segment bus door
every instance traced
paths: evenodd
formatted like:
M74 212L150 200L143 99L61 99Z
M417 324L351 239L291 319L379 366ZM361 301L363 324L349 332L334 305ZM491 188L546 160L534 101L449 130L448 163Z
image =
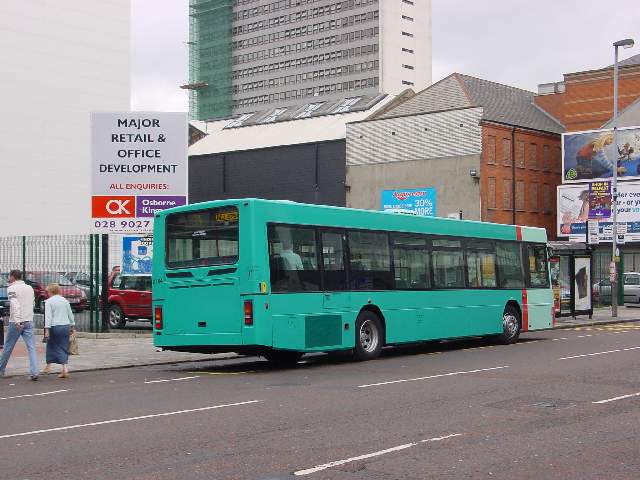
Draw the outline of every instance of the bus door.
M347 288L347 277L345 256L346 234L342 231L336 230L322 229L320 233L322 249L321 253L323 276L323 310L328 313L344 313L350 311L350 294Z

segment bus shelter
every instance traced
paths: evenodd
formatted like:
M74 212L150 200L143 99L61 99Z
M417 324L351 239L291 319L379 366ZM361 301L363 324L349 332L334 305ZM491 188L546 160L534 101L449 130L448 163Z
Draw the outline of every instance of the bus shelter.
M585 243L575 242L548 242L551 250L550 259L551 282L554 294L554 304L557 317L587 315L591 318L593 314L593 253L591 247Z

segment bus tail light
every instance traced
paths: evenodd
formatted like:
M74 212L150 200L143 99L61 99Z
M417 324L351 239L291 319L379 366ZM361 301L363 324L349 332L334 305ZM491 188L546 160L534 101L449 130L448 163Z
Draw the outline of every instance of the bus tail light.
M162 307L158 306L156 307L155 308L154 314L155 328L157 330L161 330L163 327L163 316Z
M247 326L252 326L254 321L253 316L253 304L252 300L245 300L244 303L244 324Z

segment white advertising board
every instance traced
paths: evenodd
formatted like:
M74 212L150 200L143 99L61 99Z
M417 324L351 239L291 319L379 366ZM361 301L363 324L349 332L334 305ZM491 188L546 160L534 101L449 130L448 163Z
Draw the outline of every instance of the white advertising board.
M158 211L187 204L187 146L188 126L186 113L150 112L101 112L92 114L92 170L91 229L93 233L147 233L152 231L154 214Z
M559 237L563 237L575 241L585 241L587 232L587 220L598 221L599 242L611 242L612 223L611 218L589 219L589 185L568 184L559 186L557 194L557 233ZM640 182L618 182L618 202L617 209L618 233L624 235L626 241L640 241Z

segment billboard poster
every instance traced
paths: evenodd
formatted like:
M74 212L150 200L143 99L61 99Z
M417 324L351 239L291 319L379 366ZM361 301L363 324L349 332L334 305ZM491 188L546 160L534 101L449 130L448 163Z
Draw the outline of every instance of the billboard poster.
M607 181L599 181L595 182L591 182L589 186L589 218L591 219L610 218L611 214L611 206L612 202L611 189L611 182Z
M381 198L381 206L383 211L395 211L423 216L436 216L436 190L433 186L428 188L410 189L383 190Z
M558 186L557 205L557 235L563 237L568 237L572 240L585 241L587 232L587 220L598 221L598 230L600 241L611 241L612 227L611 218L590 218L589 185L569 185ZM618 231L624 233L626 241L635 241L640 240L640 182L620 182L618 186L618 204L617 209Z
M610 179L613 175L613 165L617 164L619 178L624 179L640 178L640 127L618 129L618 146L613 145L613 130L600 130L572 133L566 133L562 135L563 177L563 182L583 182L598 179Z
M587 311L591 309L591 275L590 266L591 259L588 257L576 257L574 265L574 312Z
M122 257L121 272L125 275L151 275L152 260L153 254L153 240L152 236L122 236Z
M154 213L162 210L187 204L187 140L188 128L186 113L152 112L116 112L102 113L94 112L91 117L92 157L91 232L96 233L152 233Z

